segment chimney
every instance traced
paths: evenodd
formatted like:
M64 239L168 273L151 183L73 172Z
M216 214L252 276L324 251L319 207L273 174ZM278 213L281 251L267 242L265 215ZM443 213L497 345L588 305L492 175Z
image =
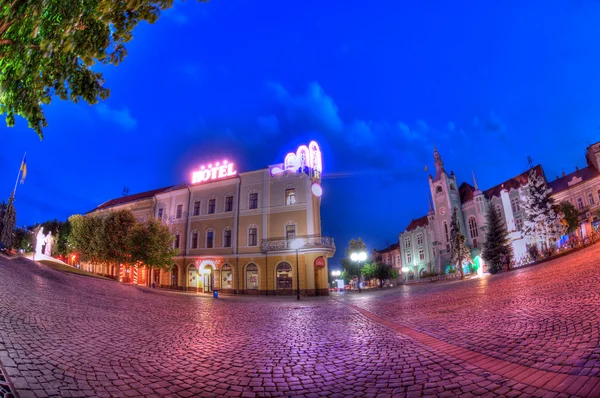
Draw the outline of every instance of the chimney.
M565 178L566 174L563 170L562 175L563 178L564 176Z
M560 177L556 176L556 180L560 179L558 178Z
M578 166L576 166L576 171L579 171Z

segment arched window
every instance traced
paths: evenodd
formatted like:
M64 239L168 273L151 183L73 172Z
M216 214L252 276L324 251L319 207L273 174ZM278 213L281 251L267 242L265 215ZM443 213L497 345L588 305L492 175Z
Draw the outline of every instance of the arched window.
M199 233L197 230L193 230L191 233L191 237L190 248L193 249L198 249Z
M196 199L193 204L193 211L192 215L195 216L201 215L200 214L201 205L201 201L200 199Z
M223 229L223 246L224 248L228 248L232 247L232 228L229 226L228 226Z
M436 193L441 193L442 191L442 187L438 185L436 188Z
M257 290L258 288L258 268L256 264L252 263L251 263L247 265L246 270L246 290Z
M229 264L225 264L222 266L221 273L221 288L226 289L232 289L233 287L233 270L231 265Z
M470 217L468 222L471 239L479 237L478 236L477 222L475 218L476 217Z
M450 184L450 190L454 191L455 189L454 185L452 184Z
M283 262L277 265L276 271L276 275L277 289L280 290L292 290L292 267L288 262Z

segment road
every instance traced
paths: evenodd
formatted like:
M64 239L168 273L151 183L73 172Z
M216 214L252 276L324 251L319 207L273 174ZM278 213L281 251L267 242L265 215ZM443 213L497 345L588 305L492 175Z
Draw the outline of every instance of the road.
M0 258L0 363L20 398L54 396L77 397L153 397L356 396L534 396L539 397L600 396L600 244L547 263L507 273L468 280L341 294L325 298L263 297L222 297L217 300L199 295L161 291L59 272L25 259L8 260Z

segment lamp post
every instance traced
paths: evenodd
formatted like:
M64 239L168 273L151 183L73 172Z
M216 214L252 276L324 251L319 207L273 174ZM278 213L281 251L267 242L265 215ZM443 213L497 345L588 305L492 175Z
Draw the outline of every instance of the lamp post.
M358 264L359 269L358 274L358 290L360 294L361 289L360 285L361 281L361 276L360 263L365 261L367 257L367 253L363 251L356 253L351 253L351 259L352 261L356 261Z
M403 268L401 269L404 274L404 283L406 286L407 280L407 273L409 270L409 268L404 266L405 267L401 267Z
M304 246L304 240L302 239L295 239L295 240L291 242L291 248L295 250L296 252L296 268L297 290L297 300L300 300L300 291L299 272L298 251L298 250Z

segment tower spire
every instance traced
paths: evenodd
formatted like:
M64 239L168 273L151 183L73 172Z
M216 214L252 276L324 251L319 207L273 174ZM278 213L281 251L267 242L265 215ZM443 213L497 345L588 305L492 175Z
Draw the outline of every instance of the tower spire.
M478 190L479 189L474 173L473 169L472 172L472 174L475 190Z
M434 181L438 181L441 177L441 173L445 173L444 164L442 159L436 147L434 145L434 160L436 171Z

